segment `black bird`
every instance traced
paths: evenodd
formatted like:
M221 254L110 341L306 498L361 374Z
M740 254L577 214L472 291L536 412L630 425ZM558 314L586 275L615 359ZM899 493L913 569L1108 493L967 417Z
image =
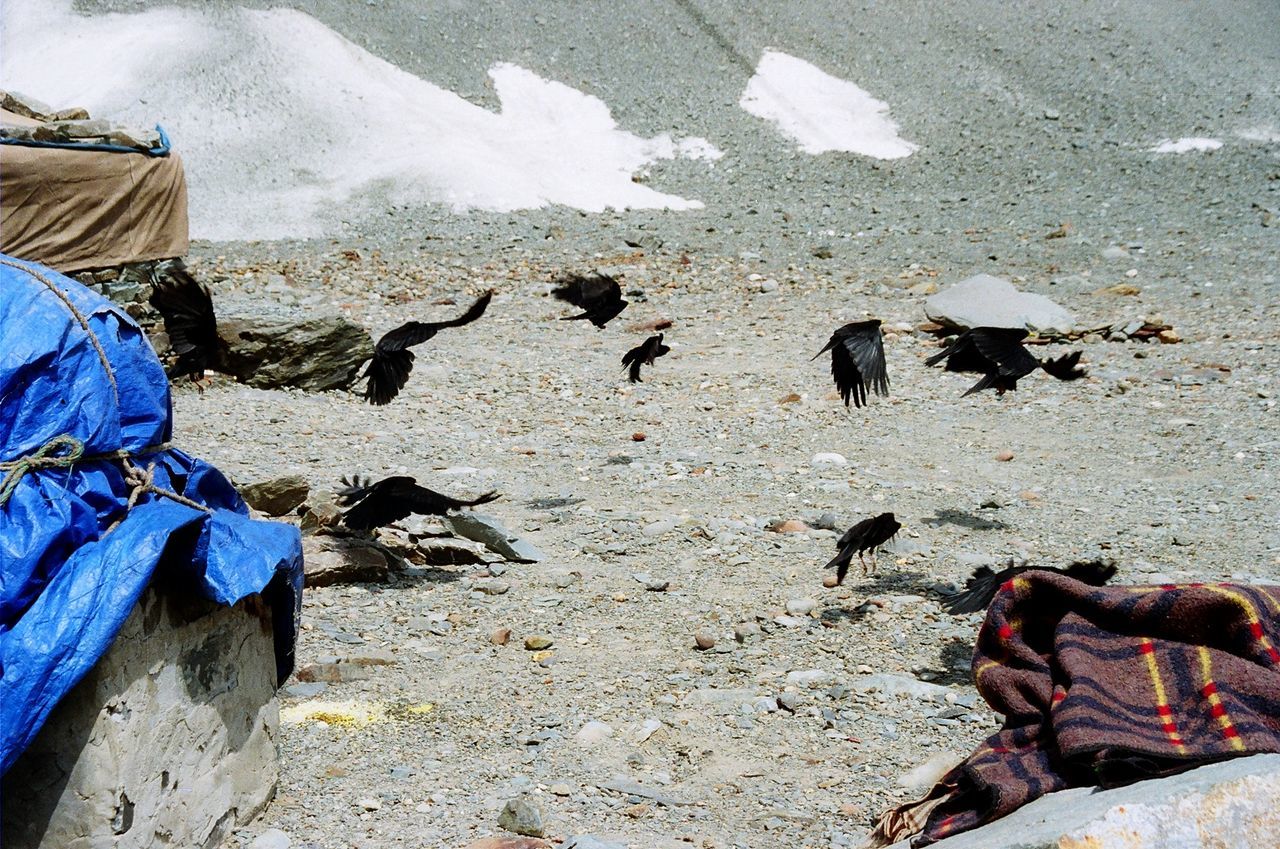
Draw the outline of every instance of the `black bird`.
M369 530L401 520L412 514L444 515L450 511L491 502L500 496L493 490L472 500L455 499L417 484L414 478L407 476L392 476L374 483L368 478L361 479L357 474L352 479L342 478L343 488L337 493L339 505L348 507L343 516L343 522L347 527L357 530Z
M153 279L149 303L161 314L171 350L177 355L177 360L166 370L170 380L187 374L197 383L204 378L206 369L211 368L218 362L224 343L219 339L216 317L210 291L182 267L172 265Z
M660 333L650 337L644 342L628 351L622 358L623 367L629 366L629 380L634 383L641 382L640 369L642 364L652 366L656 358L666 355L670 350L669 346L662 344L664 335Z
M566 316L560 320L588 320L599 329L603 329L609 321L617 316L629 303L622 299L621 288L617 280L608 275L597 273L588 276L573 274L559 278L555 282L559 284L552 292L552 296L585 310L580 315Z
M855 407L863 407L867 402L868 386L879 396L887 396L889 391L880 320L873 319L865 321L846 324L835 331L826 345L811 360L830 350L832 357L831 372L846 408L852 399Z
M946 595L942 605L947 612L956 615L977 612L986 609L1002 586L1021 573L1035 569L1056 572L1093 586L1102 586L1116 574L1117 568L1114 563L1108 560L1076 561L1064 568L1029 566L1024 562L1015 566L1013 561L1004 569L997 573L988 566L979 566L967 581L964 590Z
M837 584L842 584L855 553L863 568L864 576L875 569L874 553L876 549L894 537L902 526L895 518L893 512L886 512L860 521L848 529L837 542L839 552L824 568L828 569L833 567L837 568ZM870 569L863 557L865 551L871 551L873 556Z
M946 358L945 371L978 373L984 376L966 392L963 397L988 388L995 388L998 396L1017 388L1017 381L1040 368L1060 380L1069 381L1085 377L1086 371L1077 366L1082 352L1074 351L1056 359L1040 360L1031 355L1022 343L1029 333L1024 329L980 327L965 330L951 345L926 360L926 365L933 366Z
M487 290L459 318L440 322L408 322L386 333L376 344L374 354L364 375L368 380L364 396L373 405L385 405L395 398L407 382L415 357L410 348L431 339L443 328L460 327L476 320L483 315L493 295L493 290Z

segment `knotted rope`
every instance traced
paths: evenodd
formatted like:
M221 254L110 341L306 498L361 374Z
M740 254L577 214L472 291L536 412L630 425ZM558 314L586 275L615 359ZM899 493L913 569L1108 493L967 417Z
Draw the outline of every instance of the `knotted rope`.
M84 443L66 433L52 438L33 453L11 461L0 462L0 470L5 473L3 480L0 484L0 506L5 505L21 480L28 472L51 468L69 468L83 456ZM64 454L54 454L56 450L64 445L69 450Z

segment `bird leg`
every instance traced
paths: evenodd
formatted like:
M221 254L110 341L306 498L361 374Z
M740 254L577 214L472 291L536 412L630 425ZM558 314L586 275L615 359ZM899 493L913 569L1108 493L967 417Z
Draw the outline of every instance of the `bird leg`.
M192 382L196 387L199 394L203 395L206 389L212 386L213 381L211 376L206 376L198 377L193 373L190 377Z
M864 558L864 554L861 550L858 553L859 560L862 567L862 572L864 577L870 574L870 571L867 563ZM873 563L874 566L874 560Z

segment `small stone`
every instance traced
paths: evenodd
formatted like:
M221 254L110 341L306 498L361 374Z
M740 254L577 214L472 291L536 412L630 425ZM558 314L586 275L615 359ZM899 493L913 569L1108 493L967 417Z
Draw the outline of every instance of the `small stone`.
M816 453L811 460L811 465L816 466L847 466L848 462L846 458L840 454L832 452Z
M501 646L506 645L509 641L512 634L512 629L504 627L494 630L489 637L489 642L494 645Z
M1000 462L1010 462L1015 456L1013 452L1007 449L999 452L995 455L995 459Z
M637 442L642 442L646 440L646 435L642 432L636 432L631 435L631 440Z
M291 845L291 839L287 833L277 828L272 828L264 831L248 844L248 849L288 849Z
M562 782L558 782L548 786L548 791L553 795L564 797L570 796L574 790L569 784Z
M823 588L833 588L839 585L838 582L838 577L834 574L825 575L822 581Z
M537 651L546 649L553 645L553 639L544 635L532 635L524 638L524 649L531 651Z
M593 744L613 736L613 728L606 723L596 720L592 720L585 723L574 737L581 744Z
M708 650L712 648L716 645L716 639L711 635L704 632L697 632L694 637L694 642L697 649L702 650Z
M745 643L752 639L760 637L763 632L759 625L753 622L745 622L737 624L734 630L735 640L740 643Z
M809 527L804 522L797 519L788 519L786 520L779 520L772 522L766 526L766 530L776 533L788 534L789 533L803 533L808 531Z
M378 799L367 797L357 801L357 806L366 811L372 812L380 810L382 804Z
M241 487L240 494L251 507L270 516L282 516L292 511L305 502L309 493L309 485L305 478L298 475L288 475Z
M778 281L772 278L768 278L760 282L759 289L763 293L769 293L777 291L779 287Z
M499 816L498 823L500 827L518 834L533 837L542 837L545 833L541 811L529 801L523 798L508 800Z
M342 683L366 679L370 676L366 668L354 664L339 662L331 663L316 663L305 665L296 671L295 676L300 682L311 682Z
M807 616L816 608L818 603L814 598L790 598L786 603L786 609L788 614L795 616Z
M1157 337L1162 344L1171 344L1180 342L1181 338L1174 330L1170 329L1158 330Z
M625 815L632 818L640 818L648 815L651 809L648 804L643 802L621 808L621 812Z
M787 685L803 688L811 688L825 684L831 680L831 674L823 670L812 669L810 670L798 670L788 673L786 680Z
M789 691L780 694L776 697L776 701L779 707L793 714L798 707L799 699L798 693Z

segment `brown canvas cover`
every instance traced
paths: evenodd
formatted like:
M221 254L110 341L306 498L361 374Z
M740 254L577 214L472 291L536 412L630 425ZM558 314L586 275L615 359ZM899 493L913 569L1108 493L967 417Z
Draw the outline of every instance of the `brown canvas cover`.
M65 273L186 255L189 245L187 193L181 158L172 152L168 156L0 144L0 253L38 262ZM0 109L2 122L29 125L33 120Z

